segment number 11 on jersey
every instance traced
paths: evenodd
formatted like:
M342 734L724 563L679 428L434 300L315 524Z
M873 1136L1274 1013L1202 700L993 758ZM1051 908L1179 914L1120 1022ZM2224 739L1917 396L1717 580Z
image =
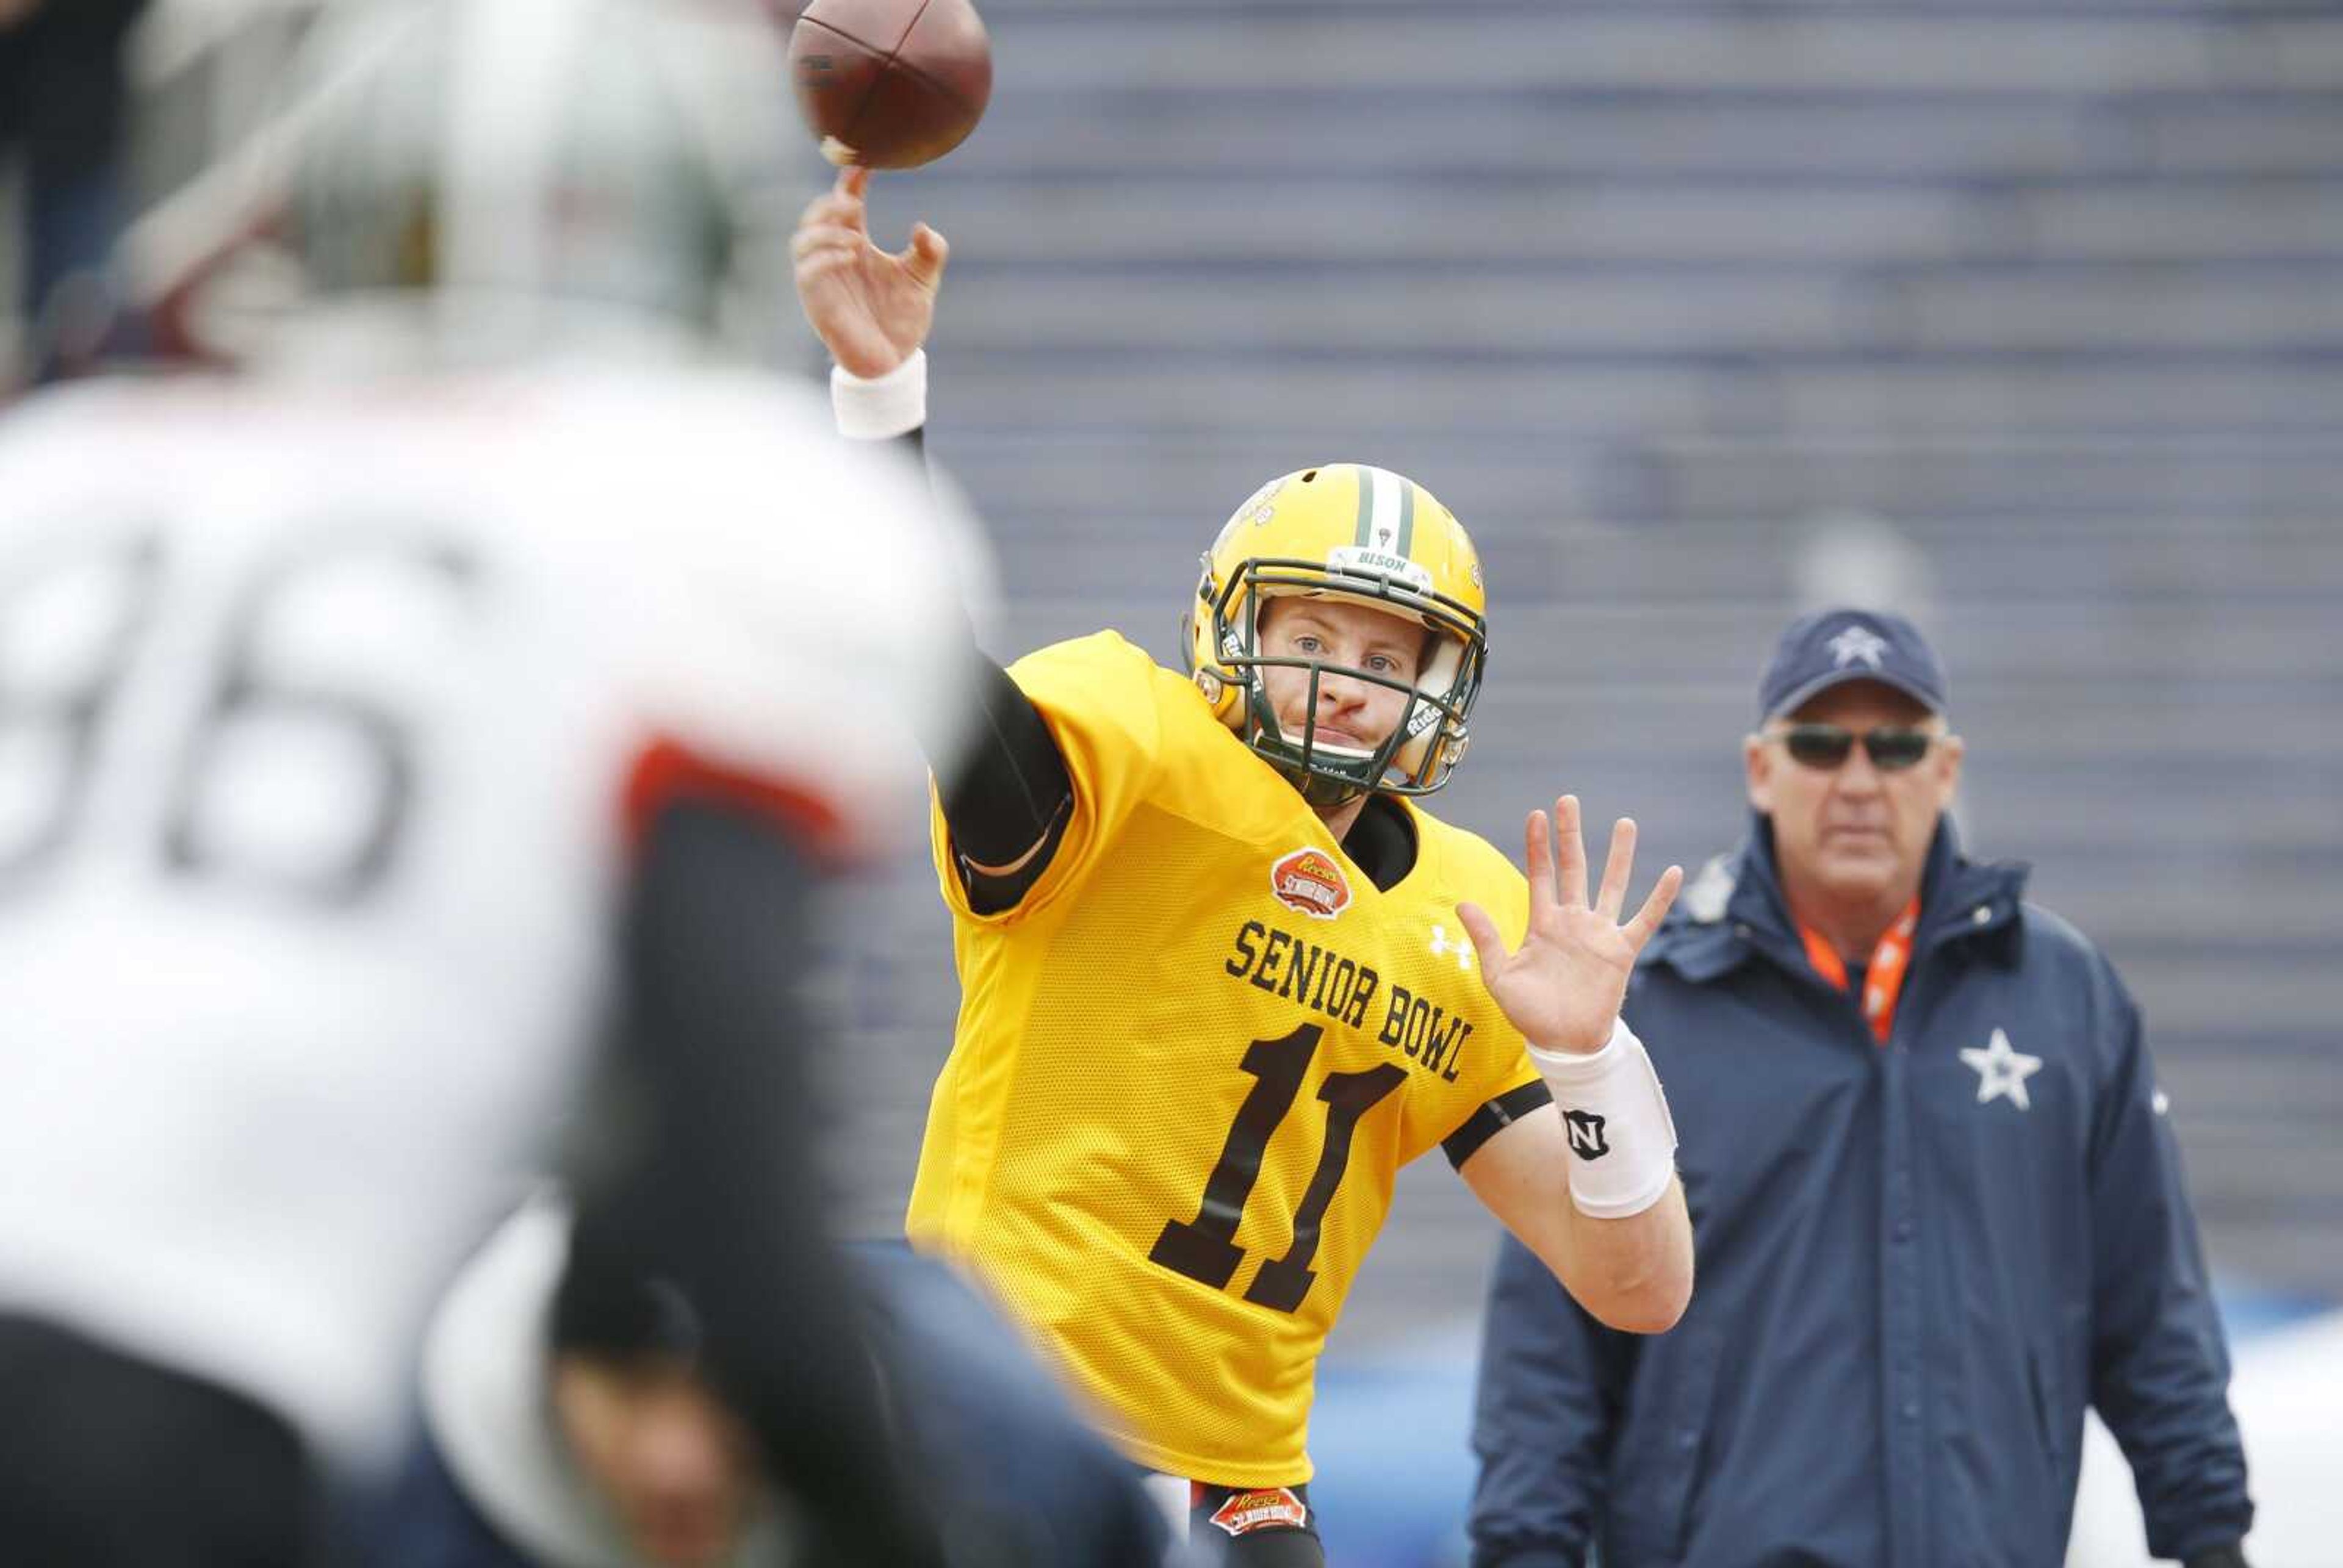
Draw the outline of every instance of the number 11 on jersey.
M1233 1241L1246 1203L1257 1181L1268 1142L1287 1116L1323 1031L1318 1024L1304 1024L1285 1037L1250 1043L1240 1066L1256 1080L1236 1115L1221 1156L1208 1179L1194 1221L1167 1221L1149 1255L1151 1261L1216 1290L1225 1289L1244 1255ZM1321 1226L1344 1173L1355 1129L1365 1113L1405 1081L1405 1070L1388 1062L1364 1071L1332 1073L1316 1096L1328 1106L1325 1141L1315 1171L1292 1219L1292 1241L1284 1256L1262 1263L1243 1298L1252 1303L1288 1312L1297 1311L1317 1277L1311 1265L1319 1244Z

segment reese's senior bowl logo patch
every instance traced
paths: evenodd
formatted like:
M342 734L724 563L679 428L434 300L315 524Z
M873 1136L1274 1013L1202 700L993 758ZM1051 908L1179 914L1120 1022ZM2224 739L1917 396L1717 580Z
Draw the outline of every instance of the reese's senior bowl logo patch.
M1277 859L1271 871L1271 890L1281 902L1314 919L1333 920L1352 900L1353 895L1342 869L1328 853L1313 847L1305 847Z
M1302 1529L1307 1523L1307 1508L1287 1487L1236 1492L1211 1515L1211 1522L1234 1538L1255 1530L1269 1528Z

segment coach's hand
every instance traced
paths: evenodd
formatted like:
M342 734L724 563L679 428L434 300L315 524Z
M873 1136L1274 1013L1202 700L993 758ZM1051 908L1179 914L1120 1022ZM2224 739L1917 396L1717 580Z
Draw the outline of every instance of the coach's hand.
M832 189L808 205L799 221L792 242L795 283L805 315L839 365L855 377L876 377L895 369L921 347L930 329L949 248L942 236L923 223L915 225L909 246L898 254L881 250L869 238L865 196L870 171L860 166L843 169Z
M1544 811L1531 812L1526 824L1526 870L1530 900L1528 928L1521 949L1509 954L1493 920L1476 905L1460 905L1458 914L1477 950L1485 985L1509 1020L1534 1045L1546 1050L1588 1054L1602 1049L1609 1040L1637 958L1672 904L1684 878L1681 867L1668 867L1636 915L1622 926L1620 917L1631 875L1636 831L1633 819L1621 819L1614 827L1602 886L1590 906L1578 800L1568 795L1556 801L1553 833Z

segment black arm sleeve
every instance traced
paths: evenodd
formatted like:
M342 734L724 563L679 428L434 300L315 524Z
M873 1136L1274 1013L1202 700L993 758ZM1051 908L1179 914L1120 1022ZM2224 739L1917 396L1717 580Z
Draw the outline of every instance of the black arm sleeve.
M827 1204L815 1151L820 1121L808 1060L824 1038L799 994L809 964L820 880L779 830L741 809L689 799L666 808L647 826L622 930L623 992L617 1012L612 1067L623 1098L625 1136L612 1158L580 1181L579 1202L616 1211L630 1252L683 1282L706 1321L709 1370L759 1440L776 1477L808 1512L822 1547L810 1561L938 1568L943 1558L892 1438L850 1274L825 1224Z
M1071 775L1042 716L1004 669L976 648L971 637L970 648L981 716L974 742L948 779L940 779L939 792L959 875L973 906L981 914L1014 906L1046 870L1071 816L1073 797ZM1031 856L1006 875L980 871L976 867L1009 865L1030 852Z
M977 912L990 913L1013 907L1046 870L1071 814L1073 794L1071 775L1042 716L998 662L984 653L968 629L967 654L980 714L973 740L957 751L940 736L921 736L922 749L937 769L940 799L950 834L958 874ZM923 428L893 438L897 449L916 459L924 457ZM974 868L1015 863L1031 851L1032 856L1008 875L990 875Z

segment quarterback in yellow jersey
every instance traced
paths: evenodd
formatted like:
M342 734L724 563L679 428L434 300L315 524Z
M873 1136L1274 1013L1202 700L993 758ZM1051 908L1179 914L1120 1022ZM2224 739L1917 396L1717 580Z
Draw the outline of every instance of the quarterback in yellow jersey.
M1681 882L1674 867L1623 924L1634 827L1623 819L1592 896L1574 799L1528 819L1525 878L1494 848L1420 809L1462 759L1487 652L1483 572L1464 528L1426 489L1387 469L1339 462L1272 479L1235 511L1212 541L1185 618L1185 671L1169 670L1111 631L1040 650L1004 671L970 648L987 723L976 757L940 774L932 834L963 994L955 1044L936 1086L907 1223L913 1242L970 1264L1040 1337L1134 1462L1181 1482L1192 1537L1251 1568L1323 1563L1308 1503L1305 1440L1316 1360L1409 1160L1440 1146L1473 1190L1599 1319L1626 1330L1664 1331L1689 1298L1693 1257L1664 1101L1640 1046L1616 1017L1631 967ZM800 299L840 364L832 387L849 436L910 434L924 422L924 341L946 250L924 225L900 255L870 243L860 172L851 171L802 218L795 245Z

